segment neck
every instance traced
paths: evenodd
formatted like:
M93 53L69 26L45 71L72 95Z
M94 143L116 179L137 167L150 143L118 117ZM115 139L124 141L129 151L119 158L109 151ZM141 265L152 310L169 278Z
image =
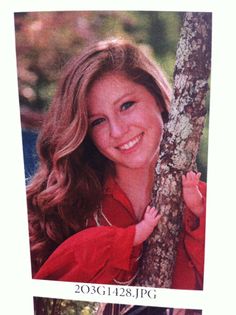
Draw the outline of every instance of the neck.
M123 168L116 168L116 180L121 188L125 193L131 202L138 221L140 221L143 215L144 211L146 207L150 202L152 189L154 178L154 167L153 165L150 167L137 169Z

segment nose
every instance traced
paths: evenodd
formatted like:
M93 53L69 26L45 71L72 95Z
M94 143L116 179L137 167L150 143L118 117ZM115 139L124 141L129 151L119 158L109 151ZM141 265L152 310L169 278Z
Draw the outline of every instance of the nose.
M110 120L110 136L114 138L118 138L123 136L128 130L128 127L127 122L126 122L117 116L113 118L111 122Z

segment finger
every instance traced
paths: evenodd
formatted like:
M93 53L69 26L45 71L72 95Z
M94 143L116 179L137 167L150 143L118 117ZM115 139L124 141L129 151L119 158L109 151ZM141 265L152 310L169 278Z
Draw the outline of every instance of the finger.
M183 175L182 178L182 184L185 186L189 186L187 185L191 184L192 180L191 178L191 174L189 172L187 173L185 174L187 175Z
M200 179L201 174L200 172L196 173L192 171L190 172L189 173L189 179L188 177L189 181L190 181L194 184L197 184L199 181L199 177Z
M186 180L189 181L190 181L192 177L191 172L187 172L186 176Z
M156 211L157 211L155 207L153 206L154 207L150 207L150 211L153 211L151 212Z
M157 218L162 217L162 214L160 212L156 210L155 217Z
M200 179L201 176L201 172L198 172L197 174L197 178Z
M155 217L156 226L160 220L162 216L163 215L159 214Z
M153 216L157 215L158 212L157 211L155 207L151 207L150 212L150 214L155 215Z
M190 180L194 180L195 179L195 175L197 175L192 171L190 171L190 175L189 176Z
M151 206L149 204L146 209L146 213L149 213L151 208Z
M199 181L201 174L200 172L196 173L192 173L194 174L191 176L193 176L192 180L193 184L197 185Z

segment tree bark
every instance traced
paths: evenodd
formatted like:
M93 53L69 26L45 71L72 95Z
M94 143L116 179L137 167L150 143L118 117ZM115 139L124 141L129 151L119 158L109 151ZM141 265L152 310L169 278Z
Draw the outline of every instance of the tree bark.
M175 264L177 245L182 227L183 207L181 178L182 174L192 169L196 169L196 157L198 152L201 134L204 126L206 110L205 105L205 99L208 89L208 81L210 72L211 54L211 13L185 13L184 20L177 49L174 76L174 86L171 110L168 123L166 124L160 150L160 157L155 170L156 176L155 183L152 194L152 202L162 214L162 218L160 223L146 243L144 249L140 272L136 281L135 285L160 287L171 288L172 280L173 268Z

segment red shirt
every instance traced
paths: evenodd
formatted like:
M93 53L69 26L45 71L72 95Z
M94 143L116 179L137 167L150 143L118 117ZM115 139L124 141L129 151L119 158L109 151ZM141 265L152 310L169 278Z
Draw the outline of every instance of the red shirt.
M109 178L104 189L104 198L101 204L101 208L94 213L87 223L88 228L75 234L66 240L53 252L34 277L36 279L43 279L67 281L108 284L131 284L138 271L138 265L139 259L142 253L142 245L133 247L136 219L132 204L113 178ZM177 255L172 287L180 289L201 289L203 280L204 248L205 212L195 227L197 219L187 208L185 212L184 224L185 230L181 235L177 251ZM205 184L201 182L199 188L204 197L206 194L206 189Z

